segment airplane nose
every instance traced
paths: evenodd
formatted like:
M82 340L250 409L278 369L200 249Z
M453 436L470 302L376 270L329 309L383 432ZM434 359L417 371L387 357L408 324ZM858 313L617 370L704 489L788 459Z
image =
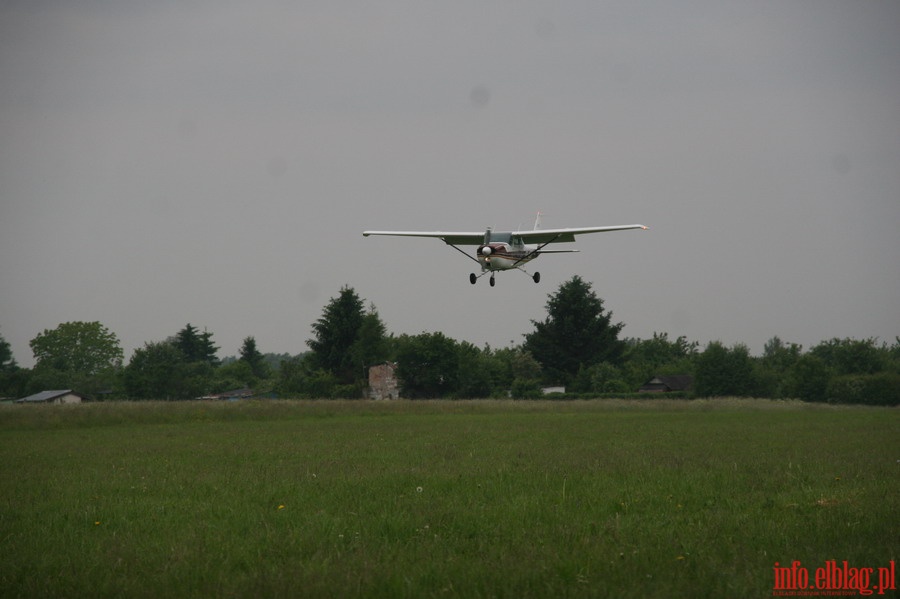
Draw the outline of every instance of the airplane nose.
M489 246L485 246L481 248L481 253L482 255L487 257L488 255L489 257L492 252L492 250Z

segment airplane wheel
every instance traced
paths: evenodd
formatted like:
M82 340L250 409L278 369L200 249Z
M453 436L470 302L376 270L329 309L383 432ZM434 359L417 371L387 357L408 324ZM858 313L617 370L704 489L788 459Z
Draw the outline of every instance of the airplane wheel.
M473 285L476 283L477 279L476 275L473 273L471 273L469 279L471 284Z
M539 272L535 272L533 276L533 279L535 283L539 283L540 281L540 274Z
M495 280L494 276L491 276L490 281L490 286L493 287L495 286Z

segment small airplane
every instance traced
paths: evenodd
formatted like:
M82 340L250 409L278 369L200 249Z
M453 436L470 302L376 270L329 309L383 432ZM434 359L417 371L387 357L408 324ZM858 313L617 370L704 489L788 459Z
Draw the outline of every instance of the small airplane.
M603 232L634 229L648 230L646 226L639 224L611 226L551 229L540 229L540 214L539 212L533 230L505 232L494 232L490 226L484 233L478 232L404 231L363 231L364 236L377 235L411 237L427 237L438 238L464 255L479 264L482 272L478 275L471 273L469 279L473 286L481 276L490 273L490 286L495 286L495 271L517 269L530 276L537 284L540 280L540 273L529 274L521 267L542 254L579 252L575 249L544 249L551 243L575 242L575 235ZM478 246L474 257L457 246L472 245Z

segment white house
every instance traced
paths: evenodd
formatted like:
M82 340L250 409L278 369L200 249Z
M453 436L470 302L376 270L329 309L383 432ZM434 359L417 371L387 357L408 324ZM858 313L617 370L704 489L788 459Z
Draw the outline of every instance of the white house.
M62 404L81 403L85 397L70 390L48 390L23 398L17 400L16 403L39 403Z

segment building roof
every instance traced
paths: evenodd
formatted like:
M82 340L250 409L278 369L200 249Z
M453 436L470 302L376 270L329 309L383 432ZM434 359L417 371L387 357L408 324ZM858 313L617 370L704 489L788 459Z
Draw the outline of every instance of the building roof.
M60 397L71 394L80 397L82 397L79 393L74 393L70 390L46 390L18 400L17 403L31 403L48 402Z
M693 377L690 375L661 375L651 379L641 386L640 390L656 390L665 389L671 391L685 391L690 389L693 383Z

